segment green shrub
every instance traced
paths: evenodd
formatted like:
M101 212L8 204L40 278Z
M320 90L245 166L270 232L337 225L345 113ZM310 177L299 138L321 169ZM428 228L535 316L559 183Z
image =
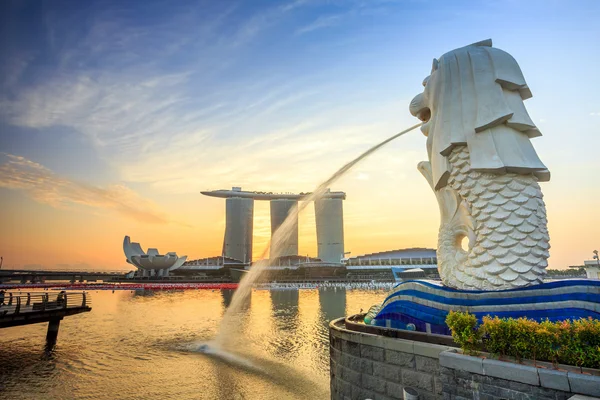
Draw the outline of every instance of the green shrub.
M484 345L488 351L496 355L504 356L508 355L514 357L518 360L526 358L535 360L538 355L537 341L530 340L535 336L539 323L525 318L513 319L501 319L497 317L492 318L487 316L483 318L483 323L479 328L482 332L484 339Z
M484 344L486 349L491 353L495 355L505 356L510 353L511 333L507 321L496 317L492 318L486 315L483 319L483 325L478 329L482 332L482 336L484 339Z
M544 360L549 361L556 365L558 362L558 350L560 347L558 337L558 328L556 324L547 320L538 324L535 334L535 340L531 340L537 344L537 360Z
M446 318L446 322L451 331L455 342L460 345L466 354L476 354L478 350L486 350L497 356L511 356L520 361L524 359L531 359L535 361L549 361L556 365L558 363L600 369L600 321L591 318L558 322L543 321L539 322L525 318L514 319L493 317L487 316L483 318L482 324L478 326L476 317L472 314L459 312L450 312Z
M446 318L446 322L451 330L454 341L461 346L461 347L466 354L476 354L478 349L481 347L481 336L480 332L477 328L477 318L473 314L451 311Z
M583 367L600 368L600 321L589 318L572 321L567 321L560 323L560 347L558 353L558 362Z

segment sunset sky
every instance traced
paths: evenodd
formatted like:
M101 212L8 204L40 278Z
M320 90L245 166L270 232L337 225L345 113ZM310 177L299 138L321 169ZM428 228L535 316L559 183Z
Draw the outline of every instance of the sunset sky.
M534 96L525 105L544 136L532 140L538 153L553 175L550 182L541 184L548 210L551 239L550 269L579 265L600 247L600 23L600 2L564 0L522 1L333 0L329 1L14 1L0 1L0 251L5 268L29 267L128 270L122 250L123 235L164 252L175 251L192 259L220 255L223 237L225 201L200 195L199 191L242 186L246 190L308 192L347 162L381 140L417 122L408 112L409 101L422 90L421 80L430 72L432 58L458 47L488 38L517 59ZM379 151L331 188L348 193L344 204L346 249L353 255L400 248L436 246L439 217L436 199L415 165L426 158L425 137L415 130ZM254 255L258 257L269 239L269 202L255 202ZM317 255L313 206L300 219L300 254Z

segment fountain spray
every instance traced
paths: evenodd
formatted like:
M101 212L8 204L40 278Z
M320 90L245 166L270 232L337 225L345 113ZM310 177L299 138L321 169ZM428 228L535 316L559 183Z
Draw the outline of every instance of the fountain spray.
M241 310L251 292L253 286L260 278L264 277L271 260L275 260L282 254L283 246L291 236L294 228L294 223L299 213L305 209L310 202L317 200L323 196L329 187L343 176L358 163L395 139L419 127L423 123L419 123L394 135L374 146L343 166L330 177L319 185L315 190L304 197L290 211L286 219L273 234L270 243L262 253L259 261L254 263L247 273L243 277L233 296L230 306L226 309L218 332L215 338L205 346L221 348L227 345L232 335L237 336L238 321L236 317ZM269 253L269 248L272 248L270 259L266 259Z

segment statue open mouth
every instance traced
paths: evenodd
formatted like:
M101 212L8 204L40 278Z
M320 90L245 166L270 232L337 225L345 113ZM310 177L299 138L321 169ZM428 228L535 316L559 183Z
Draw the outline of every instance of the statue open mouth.
M431 118L431 111L428 107L424 107L417 111L415 115L418 119L422 121L423 123L420 129L422 133L426 136L430 135L429 134L429 122Z
M409 109L411 114L416 117L423 122L421 129L422 133L426 136L428 136L429 130L428 124L431 118L431 112L430 108L426 104L425 99L422 93L414 97L410 104Z
M429 121L431 117L431 112L429 108L423 108L417 112L416 117L425 123L429 122Z

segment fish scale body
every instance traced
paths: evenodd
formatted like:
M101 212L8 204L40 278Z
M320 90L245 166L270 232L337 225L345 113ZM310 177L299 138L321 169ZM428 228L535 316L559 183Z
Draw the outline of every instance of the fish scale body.
M459 201L463 201L471 219L474 238L474 242L469 244L469 250L463 251L457 243L457 234L448 223L441 226L438 241L438 255L440 275L445 284L460 289L472 289L497 290L542 283L546 271L549 245L549 239L545 206L542 193L536 177L532 174L522 175L513 173L499 174L475 171L470 168L469 152L467 146L456 146L448 157L450 172L447 187L459 195Z

